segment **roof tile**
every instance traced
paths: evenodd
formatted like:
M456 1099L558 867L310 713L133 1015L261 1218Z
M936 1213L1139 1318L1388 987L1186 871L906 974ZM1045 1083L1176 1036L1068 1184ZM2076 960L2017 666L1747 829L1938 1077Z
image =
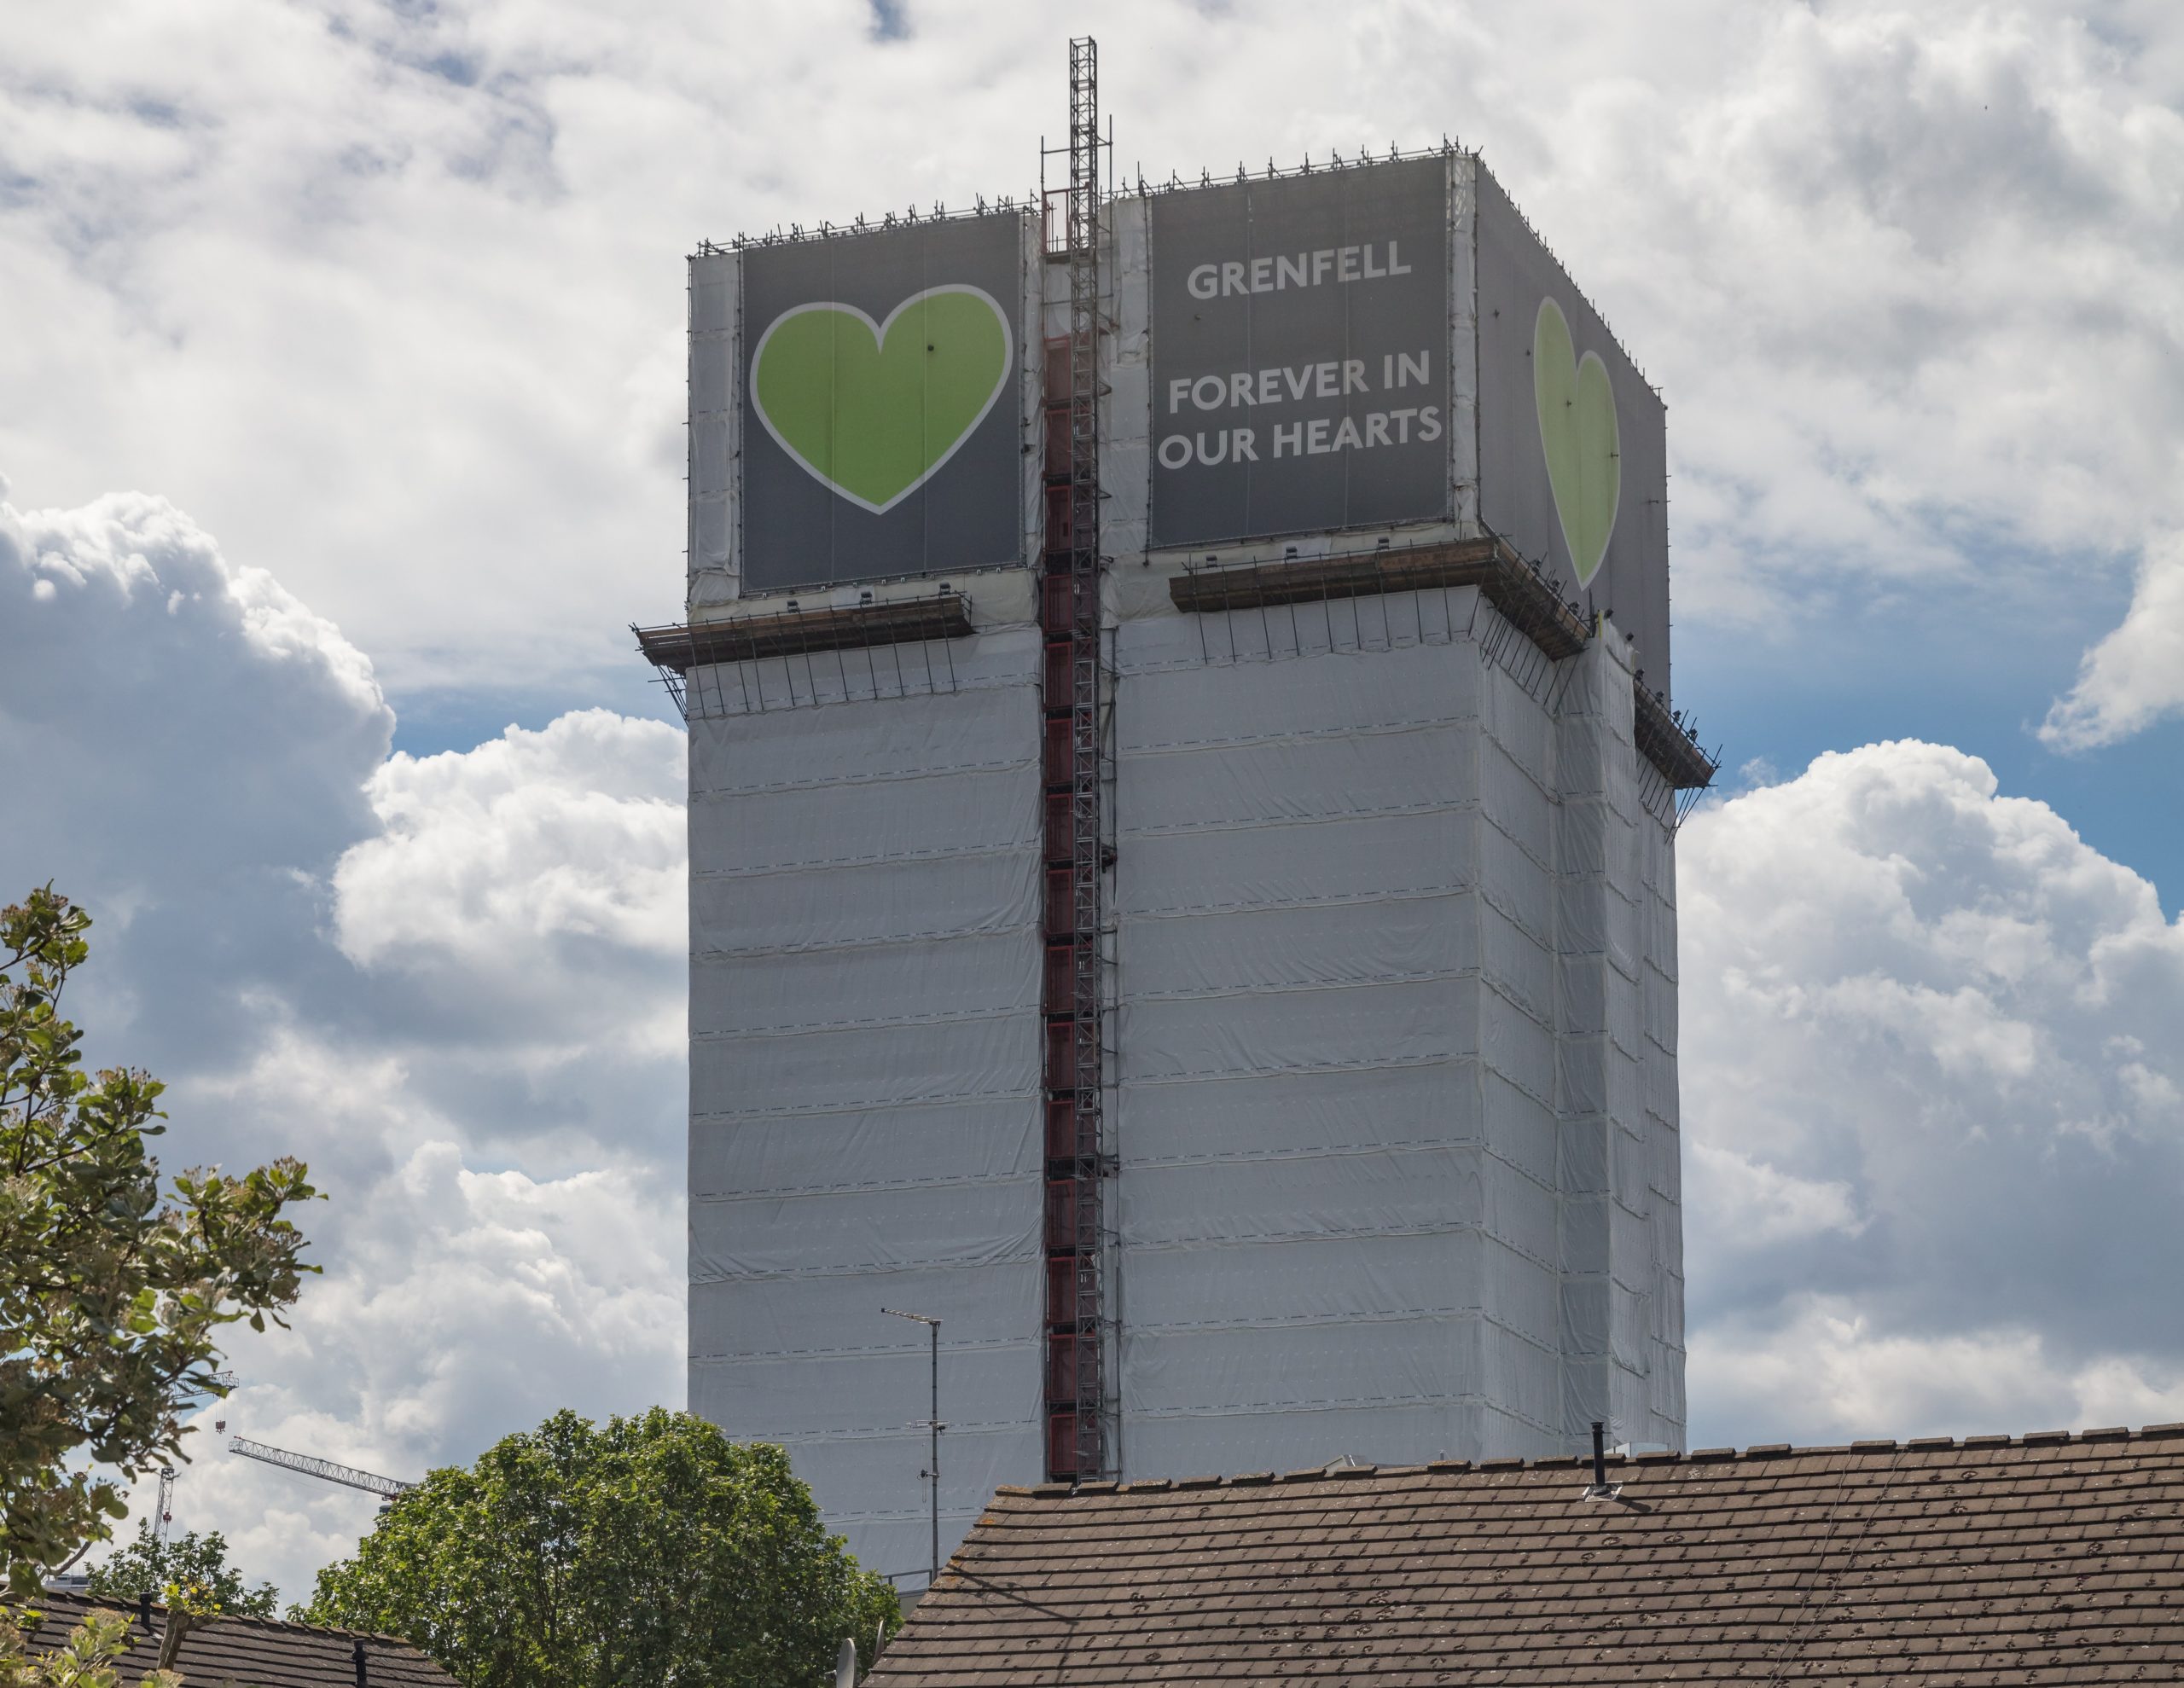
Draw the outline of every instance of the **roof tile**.
M247 1685L247 1688L355 1688L360 1649L369 1688L454 1688L454 1679L413 1644L398 1638L247 1617L225 1615L189 1629L180 1644L173 1666L189 1683ZM117 1662L123 1679L134 1680L156 1666L167 1618L166 1608L154 1604L147 1624L142 1608L122 1606L76 1594L55 1592L42 1594L30 1607L42 1620L28 1638L34 1651L56 1648L89 1610L119 1610L130 1618L130 1646Z
M1766 1680L1780 1685L1891 1684L1892 1688L2033 1688L2036 1684L2184 1680L2184 1441L2162 1434L1945 1439L1616 1461L1623 1504L1585 1500L1576 1460L1321 1470L1228 1479L1002 1492L961 1553L977 1577L944 1579L882 1658L871 1688L996 1688L1326 1679L1355 1688Z

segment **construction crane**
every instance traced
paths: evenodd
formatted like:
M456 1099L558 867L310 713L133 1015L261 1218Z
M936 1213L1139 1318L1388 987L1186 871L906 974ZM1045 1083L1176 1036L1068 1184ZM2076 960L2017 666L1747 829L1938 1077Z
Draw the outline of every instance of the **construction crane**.
M324 1459L253 1441L238 1435L229 1438L228 1451L276 1466L373 1494L389 1502L417 1485L411 1482L393 1479Z
M173 1465L164 1465L160 1469L157 1499L152 1532L157 1545L163 1550L167 1544L172 1517L172 1498L178 1473ZM235 1388L238 1380L236 1373L231 1371L218 1371L206 1374L203 1381L224 1393ZM216 1422L216 1429L224 1430L225 1420Z
M158 1495L153 1526L154 1539L161 1550L166 1546L171 1518L171 1500L177 1472L172 1465L160 1467L159 1476Z

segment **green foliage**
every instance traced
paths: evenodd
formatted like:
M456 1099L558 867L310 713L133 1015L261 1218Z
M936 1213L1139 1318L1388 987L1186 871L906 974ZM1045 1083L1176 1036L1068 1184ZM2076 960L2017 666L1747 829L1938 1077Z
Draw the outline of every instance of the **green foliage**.
M158 1082L139 1070L82 1070L78 1030L58 1012L67 977L87 959L89 917L47 886L0 912L0 1585L32 1594L44 1572L67 1563L124 1514L127 1483L179 1456L182 1409L193 1399L225 1391L214 1380L219 1327L245 1318L258 1330L297 1298L304 1239L283 1212L315 1194L299 1163L286 1158L236 1178L192 1169L165 1186L146 1140L164 1132Z
M162 1546L148 1522L140 1522L136 1540L90 1571L86 1592L90 1597L133 1606L144 1591L163 1604L189 1607L196 1615L241 1615L273 1619L278 1615L278 1591L269 1581L247 1589L242 1574L228 1562L225 1538L220 1532L188 1533Z
M883 1578L863 1572L821 1524L812 1499L777 1446L733 1444L712 1424L658 1408L600 1428L567 1411L494 1446L470 1470L443 1469L397 1499L353 1558L321 1571L311 1605L290 1615L305 1621L392 1633L411 1639L471 1688L800 1688L828 1679L841 1637L854 1636L868 1665L880 1626L898 1615L894 1592Z
M35 1628L36 1613L0 1612L0 1688L118 1688L119 1676L110 1662L128 1650L128 1619L113 1611L91 1611L61 1647L32 1656L26 1644L26 1628ZM141 1679L140 1688L180 1688L183 1678L162 1668Z

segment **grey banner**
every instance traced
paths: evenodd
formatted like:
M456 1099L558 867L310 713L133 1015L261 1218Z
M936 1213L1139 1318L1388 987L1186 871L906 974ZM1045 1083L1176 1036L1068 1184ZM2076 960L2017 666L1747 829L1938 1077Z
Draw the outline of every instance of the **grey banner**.
M1437 157L1158 194L1151 207L1153 397L1151 538L1153 547L1432 519L1448 513L1449 494L1446 165Z
M871 234L746 248L742 256L741 580L745 593L958 570L1021 560L1024 223L1017 213L914 224Z
M1479 342L1480 489L1482 519L1525 556L1548 564L1565 593L1594 610L1611 611L1618 627L1635 637L1646 687L1667 693L1670 672L1664 407L1598 316L1521 218L1500 185L1481 167L1478 174Z

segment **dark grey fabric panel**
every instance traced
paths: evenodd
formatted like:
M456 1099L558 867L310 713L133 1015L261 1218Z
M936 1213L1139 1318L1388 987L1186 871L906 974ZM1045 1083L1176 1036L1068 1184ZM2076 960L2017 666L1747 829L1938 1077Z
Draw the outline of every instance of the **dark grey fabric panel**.
M1018 562L1022 548L1023 346L1020 343L1025 292L1023 216L1013 212L914 224L863 235L746 247L742 255L744 346L737 371L742 413L741 580L746 594L937 572ZM785 449L760 419L752 391L752 362L767 331L785 312L823 301L852 308L881 326L907 300L935 287L975 287L998 305L1009 324L1011 375L993 406L932 477L882 513L862 508L825 484Z
M1482 165L1478 168L1479 477L1482 519L1525 556L1548 564L1565 595L1584 601L1589 611L1611 610L1618 626L1635 639L1647 689L1667 691L1670 675L1664 405L1587 299ZM1603 560L1589 584L1578 582L1558 513L1542 439L1532 362L1536 325L1542 299L1551 298L1560 306L1577 357L1596 353L1608 373L1621 450L1620 496Z
M1153 397L1151 542L1156 548L1263 535L1387 525L1447 514L1449 482L1447 162L1439 157L1158 194L1151 206Z

